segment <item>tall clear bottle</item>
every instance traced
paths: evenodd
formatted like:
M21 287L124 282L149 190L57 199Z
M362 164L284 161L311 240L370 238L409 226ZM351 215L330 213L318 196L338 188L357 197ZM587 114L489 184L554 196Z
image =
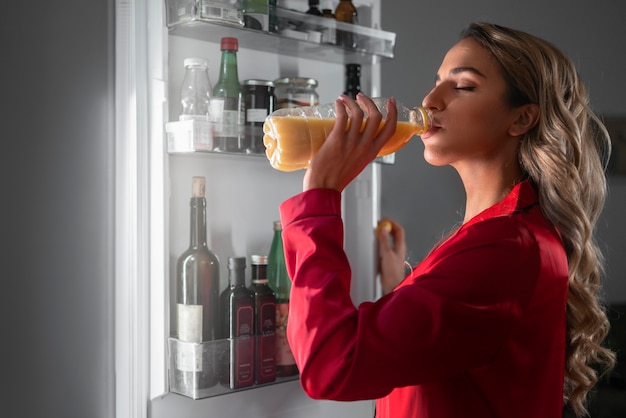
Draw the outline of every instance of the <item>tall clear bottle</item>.
M208 73L208 63L206 59L200 58L187 58L184 60L185 74L181 88L181 99L182 111L179 120L199 120L208 121L211 96L211 86Z
M340 1L335 9L335 16L336 20L342 22L350 24L358 24L358 12L351 0L340 0ZM357 46L357 37L353 30L337 30L337 45L347 49L355 49Z
M269 285L274 291L276 295L276 372L279 377L296 375L298 371L294 358L287 340L286 329L287 331L291 283L287 272L282 237L282 225L280 221L275 221L273 225L273 237L268 258L268 265L267 272Z
M267 277L267 256L252 255L251 285L250 290L254 293L255 305L255 335L256 339L255 350L255 383L260 384L272 382L276 379L275 337L276 325L276 299L274 291L269 287Z
M333 128L336 116L333 102L325 105L278 109L267 117L263 127L264 133L264 142L267 157L274 168L283 171L293 171L307 168L312 158L324 142L328 134ZM428 110L422 107L409 108L397 102L398 115L397 124L395 133L382 148L378 156L388 155L400 149L415 135L422 135L430 129L432 118ZM385 119L387 98L372 98ZM386 122L382 120L381 126Z
M345 89L344 94L355 99L357 94L361 92L360 82L361 66L360 64L356 64L346 64L346 70Z
M246 257L228 257L229 285L221 294L221 339L229 339L229 350L221 363L222 371L221 383L234 389L250 386L254 383L254 294L245 286L245 279Z
M237 38L231 37L222 37L219 45L222 52L218 81L213 89L213 96L210 103L210 118L214 125L214 150L225 152L245 152L247 146L243 133L244 121L242 91L238 76L237 58L238 44Z
M212 341L218 338L219 292L219 259L208 247L207 238L205 184L205 177L192 177L192 196L190 200L190 246L177 260L177 282L176 337L180 341L176 365L177 381L181 382L184 387L201 389L210 387L218 383L218 372L215 368L216 360L213 350L198 344Z

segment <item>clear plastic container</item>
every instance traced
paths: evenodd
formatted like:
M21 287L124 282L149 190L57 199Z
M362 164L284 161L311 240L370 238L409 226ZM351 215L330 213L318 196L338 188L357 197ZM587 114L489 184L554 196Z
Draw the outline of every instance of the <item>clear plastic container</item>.
M285 77L274 80L276 101L276 109L287 108L291 108L301 106L315 106L319 104L319 96L316 90L318 83L316 79L301 77Z
M312 158L327 138L335 123L335 116L334 103L317 106L280 109L269 115L264 124L264 142L267 157L274 168L281 171L293 171L307 168ZM397 102L398 114L398 121L395 133L380 151L378 157L391 154L401 148L415 135L421 135L429 130L431 122L431 117L427 109L421 107L409 108ZM387 98L372 99L385 118Z

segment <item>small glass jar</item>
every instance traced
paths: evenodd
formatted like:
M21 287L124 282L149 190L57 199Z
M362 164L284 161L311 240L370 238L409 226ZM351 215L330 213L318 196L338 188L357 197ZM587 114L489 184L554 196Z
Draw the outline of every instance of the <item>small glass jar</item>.
M276 101L276 109L287 108L292 108L302 106L314 106L319 104L319 96L316 90L318 83L314 78L294 77L285 77L274 80Z
M274 111L275 104L274 87L274 83L268 80L250 79L243 81L243 97L245 109L245 132L247 147L246 152L254 154L262 154L266 151L263 142L263 124L266 117Z

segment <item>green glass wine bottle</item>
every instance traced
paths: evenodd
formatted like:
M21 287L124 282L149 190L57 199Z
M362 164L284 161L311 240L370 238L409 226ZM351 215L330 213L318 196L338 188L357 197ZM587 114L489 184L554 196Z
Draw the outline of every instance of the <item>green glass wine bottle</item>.
M277 376L283 377L297 374L298 370L294 358L287 340L286 332L288 321L291 282L287 272L284 253L282 235L282 226L280 221L275 221L273 227L274 233L268 258L268 284L273 289L276 294L276 370Z

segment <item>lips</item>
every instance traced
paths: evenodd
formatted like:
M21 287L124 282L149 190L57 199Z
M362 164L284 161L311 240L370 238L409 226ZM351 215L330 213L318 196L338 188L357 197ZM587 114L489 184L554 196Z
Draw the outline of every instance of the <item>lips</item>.
M425 133L419 136L424 140L429 138L436 133L441 129L441 125L435 120L433 118L432 123L432 124L429 130Z

